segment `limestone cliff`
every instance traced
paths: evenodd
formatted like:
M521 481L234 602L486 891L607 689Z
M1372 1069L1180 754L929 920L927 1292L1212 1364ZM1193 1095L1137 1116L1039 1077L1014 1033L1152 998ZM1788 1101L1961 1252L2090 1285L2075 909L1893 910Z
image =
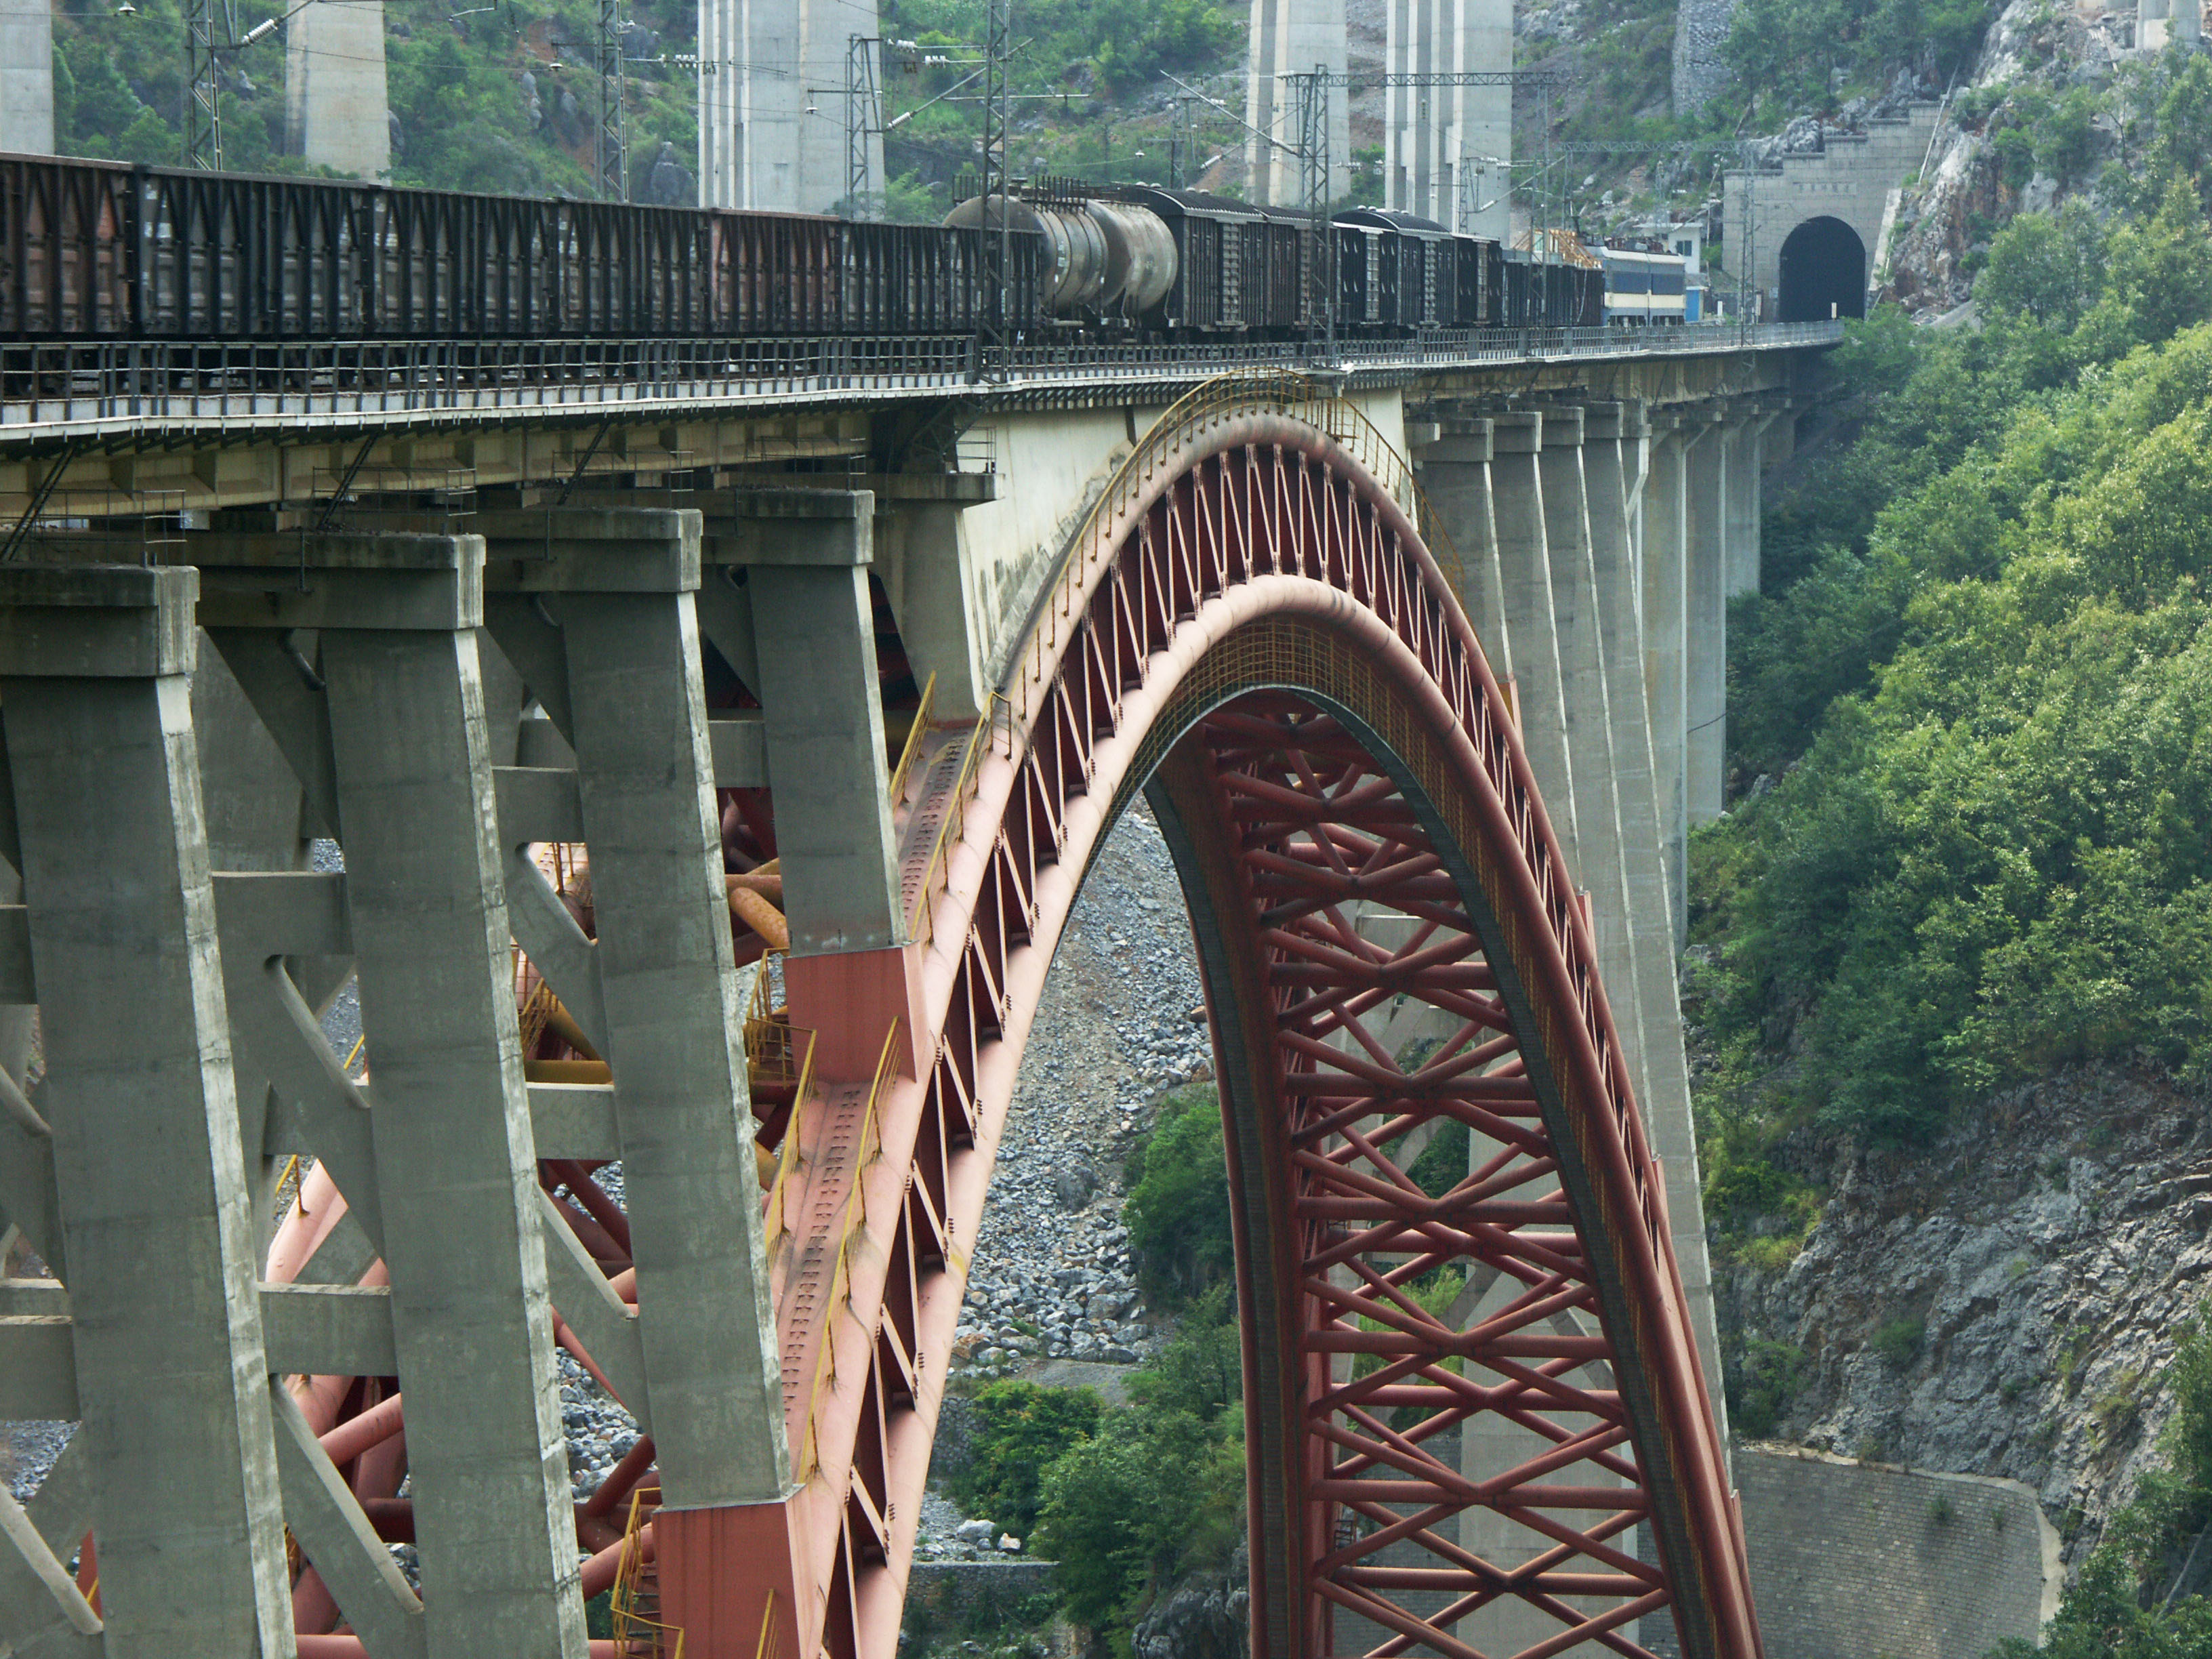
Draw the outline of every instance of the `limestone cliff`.
M2173 1407L2159 1379L2182 1325L2203 1308L2212 1256L2212 1118L2204 1098L2159 1073L2096 1067L2069 1071L1996 1097L1929 1149L1883 1152L1803 1133L1784 1144L1781 1155L1828 1194L1802 1249L1778 1269L1778 1249L1742 1242L1715 1251L1716 1286L1734 1387L1760 1389L1776 1416L1771 1435L1832 1452L1926 1468L2018 1479L2035 1490L2078 1564L2111 1511L2131 1495ZM1742 1238L1775 1229L1752 1221Z
M2140 60L2132 50L2135 10L2086 0L2053 6L2049 0L2008 0L1988 32L1972 70L1951 94L1924 173L1905 197L1892 247L1887 293L1918 313L1943 313L1967 301L1976 256L1993 233L2018 212L2051 207L2067 190L2085 187L2121 149L2118 137L2109 119L2092 123L2087 152L2064 179L2008 162L1995 141L2008 100L2028 88L2051 93L2078 87L2101 89Z

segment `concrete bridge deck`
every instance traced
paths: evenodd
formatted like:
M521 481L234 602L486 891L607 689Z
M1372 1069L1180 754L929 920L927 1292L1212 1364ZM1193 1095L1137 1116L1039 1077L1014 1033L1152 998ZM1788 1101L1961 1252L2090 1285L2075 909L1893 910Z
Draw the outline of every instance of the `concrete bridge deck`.
M620 412L624 418L688 416L759 409L888 404L955 395L1012 398L1173 395L1223 373L1271 368L1340 374L1365 386L1394 384L1455 370L1674 360L1835 344L1841 325L1830 323L1745 325L1719 322L1667 328L1520 329L1430 334L1417 341L1341 342L1330 357L1307 345L1019 347L1002 372L978 380L971 341L963 337L544 341L518 343L450 342L248 342L0 346L0 453L16 445L70 439L154 442L233 439L268 433L494 423Z

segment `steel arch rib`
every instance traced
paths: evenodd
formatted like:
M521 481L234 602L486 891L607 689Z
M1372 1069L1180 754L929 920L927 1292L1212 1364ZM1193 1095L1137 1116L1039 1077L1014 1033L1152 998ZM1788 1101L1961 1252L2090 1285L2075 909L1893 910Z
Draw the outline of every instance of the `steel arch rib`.
M1028 1025L1084 870L1119 809L1148 778L1194 907L1228 1105L1246 1334L1255 1650L1298 1659L1336 1654L1340 1613L1387 1632L1366 1651L1469 1655L1458 1621L1502 1595L1541 1610L1557 1633L1522 1650L1528 1659L1584 1644L1631 1653L1629 1620L1671 1616L1686 1654L1753 1659L1759 1651L1741 1539L1672 1254L1662 1194L1595 970L1594 944L1500 691L1437 562L1375 469L1391 461L1346 406L1278 380L1214 386L1177 406L1127 464L1050 588L964 765L934 769L933 814L960 814L944 854L909 866L929 941L903 953L904 1004L923 1041L884 1040L914 1074L890 1076L872 1118L852 1085L827 1085L793 1119L799 1179L780 1186L771 1221L794 1480L787 1568L663 1543L663 1607L705 1605L705 1577L746 1578L757 1611L770 1576L799 1592L766 1612L786 1654L890 1655L965 1273ZM1437 1115L1468 1123L1485 1160L1442 1200L1420 1193L1389 1155L1408 1127ZM1358 1016L1407 994L1460 1021L1460 1036L1408 1068L1376 1048ZM1549 1448L1471 1480L1422 1449L1426 1439L1487 1415ZM1455 1264L1513 1290L1464 1331L1423 1310L1406 1288L1419 1274ZM1465 1546L1452 1517L1483 1510L1553 1545L1503 1568ZM1404 949L1364 942L1345 908L1358 902L1411 918ZM1650 1565L1611 1542L1642 1522L1658 1545ZM753 1651L751 1634L733 1627L702 1651Z

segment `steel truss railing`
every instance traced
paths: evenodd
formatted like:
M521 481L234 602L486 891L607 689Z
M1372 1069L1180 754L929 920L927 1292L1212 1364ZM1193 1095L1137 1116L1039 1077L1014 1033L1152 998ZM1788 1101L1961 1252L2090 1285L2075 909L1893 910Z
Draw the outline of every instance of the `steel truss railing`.
M434 420L510 413L520 416L624 404L662 406L945 393L969 386L974 345L965 336L459 341L0 343L0 441L95 425L240 422L325 424L398 416ZM1389 372L1570 359L1602 359L1820 346L1841 339L1841 324L1823 323L1462 331L1402 339L1346 340L1325 365L1308 343L1106 345L1031 341L1012 347L1003 392L1125 380L1200 379L1240 368Z

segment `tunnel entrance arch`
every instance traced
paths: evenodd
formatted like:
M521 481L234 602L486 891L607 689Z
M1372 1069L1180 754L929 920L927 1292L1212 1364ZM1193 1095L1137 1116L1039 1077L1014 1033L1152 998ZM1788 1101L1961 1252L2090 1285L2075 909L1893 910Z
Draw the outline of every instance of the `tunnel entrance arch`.
M1779 320L1789 322L1864 317L1868 269L1866 248L1858 233L1841 219L1824 216L1806 220L1792 229L1784 242L1779 255Z

